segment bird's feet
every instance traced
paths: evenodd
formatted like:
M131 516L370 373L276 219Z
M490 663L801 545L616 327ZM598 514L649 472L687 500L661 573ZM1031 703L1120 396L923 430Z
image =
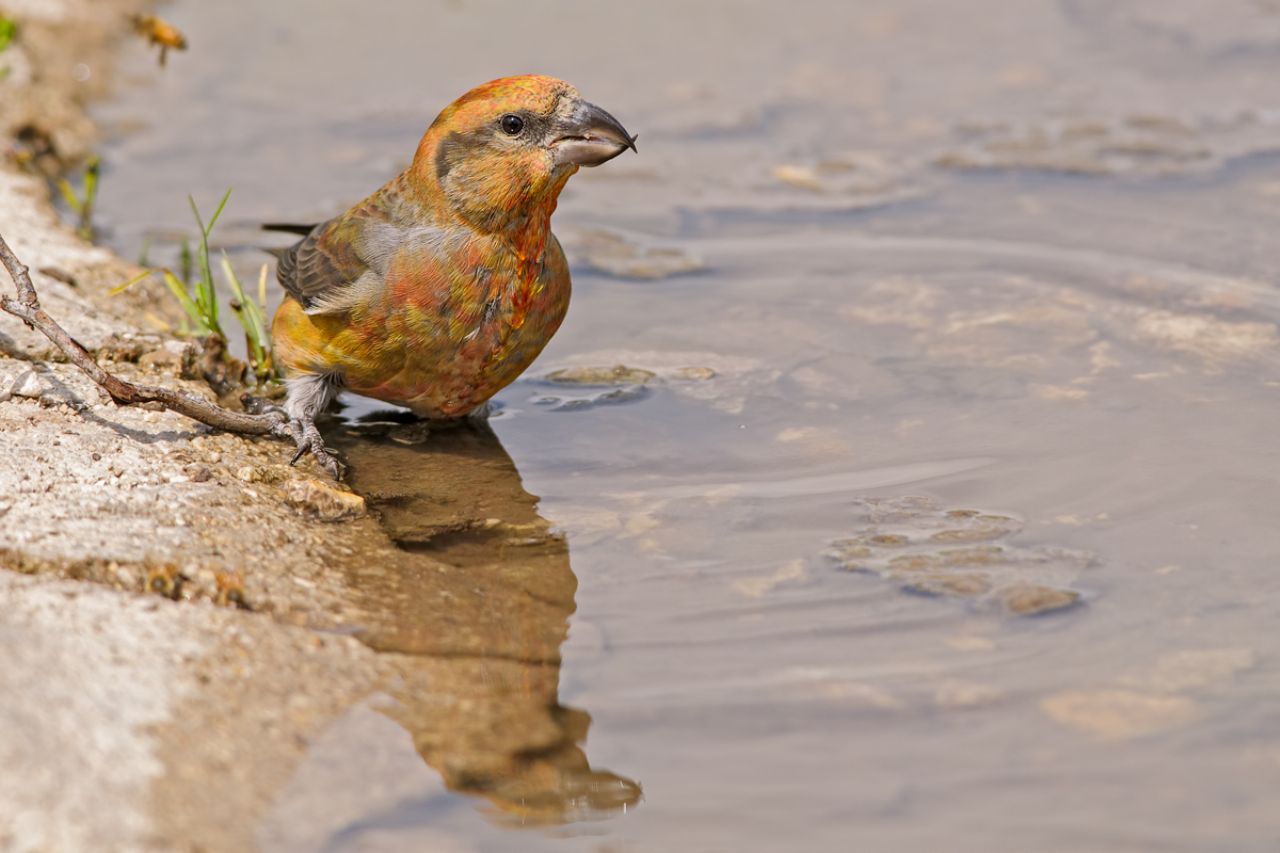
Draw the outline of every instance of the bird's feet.
M294 466L309 452L320 466L336 480L341 480L346 468L335 454L326 447L314 420L317 413L323 410L331 398L333 386L322 377L317 385L325 394L307 400L313 405L293 406L288 404L280 406L266 399L246 394L240 398L245 409L252 414L277 416L279 420L271 429L272 435L293 440L296 446L296 451L288 464Z
M307 453L311 454L318 464L336 480L341 480L345 469L343 463L325 446L322 436L312 420L301 422L290 421L287 426L296 445L296 451L290 462L291 466L296 465Z

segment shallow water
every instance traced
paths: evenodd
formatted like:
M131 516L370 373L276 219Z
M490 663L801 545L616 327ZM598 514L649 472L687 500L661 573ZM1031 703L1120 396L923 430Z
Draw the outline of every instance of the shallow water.
M227 184L236 187L223 238L251 270L256 221L322 219L369 192L404 163L436 109L475 83L530 68L568 78L640 134L640 152L573 179L555 220L575 268L575 301L563 330L526 377L503 393L491 437L390 441L373 429L342 440L360 488L406 548L476 572L492 608L439 608L433 581L407 571L396 590L369 583L367 642L427 657L382 715L355 708L318 741L261 834L272 849L609 850L1274 850L1280 836L1271 796L1280 782L1276 653L1280 367L1274 233L1280 214L1280 7L1265 2L933 2L629 4L365 3L356 17L340 2L236 2L166 6L193 44L161 73L139 44L128 53L126 84L97 113L111 131L100 210L110 243L124 252L187 227L186 192L211 207ZM414 481L411 453L454 453L501 532L414 529L415 509L432 484ZM1008 589L1029 585L1078 596L1076 605L1029 618L1007 613ZM429 655L485 660L499 687L464 696L468 672L432 668ZM652 372L586 386L547 378L556 369L621 365ZM451 737L494 759L481 770L448 756ZM532 525L533 557L512 543L513 526ZM893 562L896 535L915 561ZM514 705L501 679L526 686ZM472 715L439 712L453 700Z

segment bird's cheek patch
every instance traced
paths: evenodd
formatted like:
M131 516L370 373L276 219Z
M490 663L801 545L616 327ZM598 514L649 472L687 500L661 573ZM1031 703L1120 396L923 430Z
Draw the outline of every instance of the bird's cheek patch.
M474 130L466 133L456 132L449 133L439 145L435 157L435 167L437 180L443 185L457 166L473 161L487 150L490 130Z

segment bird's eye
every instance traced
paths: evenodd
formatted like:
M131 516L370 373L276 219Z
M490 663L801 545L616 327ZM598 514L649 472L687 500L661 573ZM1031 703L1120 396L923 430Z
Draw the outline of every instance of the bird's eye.
M502 130L507 134L511 136L516 136L520 134L524 128L525 122L520 116L513 114L507 114L501 117L500 123Z

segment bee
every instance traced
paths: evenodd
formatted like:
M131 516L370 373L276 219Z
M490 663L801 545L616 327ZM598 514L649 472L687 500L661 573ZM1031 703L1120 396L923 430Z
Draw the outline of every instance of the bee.
M251 609L245 597L243 581L239 573L234 571L216 571L215 576L216 590L214 601L217 605L225 607L234 607L245 610Z
M187 41L182 32L166 21L156 16L148 15L137 15L131 18L136 32L151 44L159 46L159 63L162 68L166 65L167 54L170 49L183 50L187 49Z
M176 601L181 597L183 584L186 579L176 565L165 563L149 563L145 579L145 590Z

